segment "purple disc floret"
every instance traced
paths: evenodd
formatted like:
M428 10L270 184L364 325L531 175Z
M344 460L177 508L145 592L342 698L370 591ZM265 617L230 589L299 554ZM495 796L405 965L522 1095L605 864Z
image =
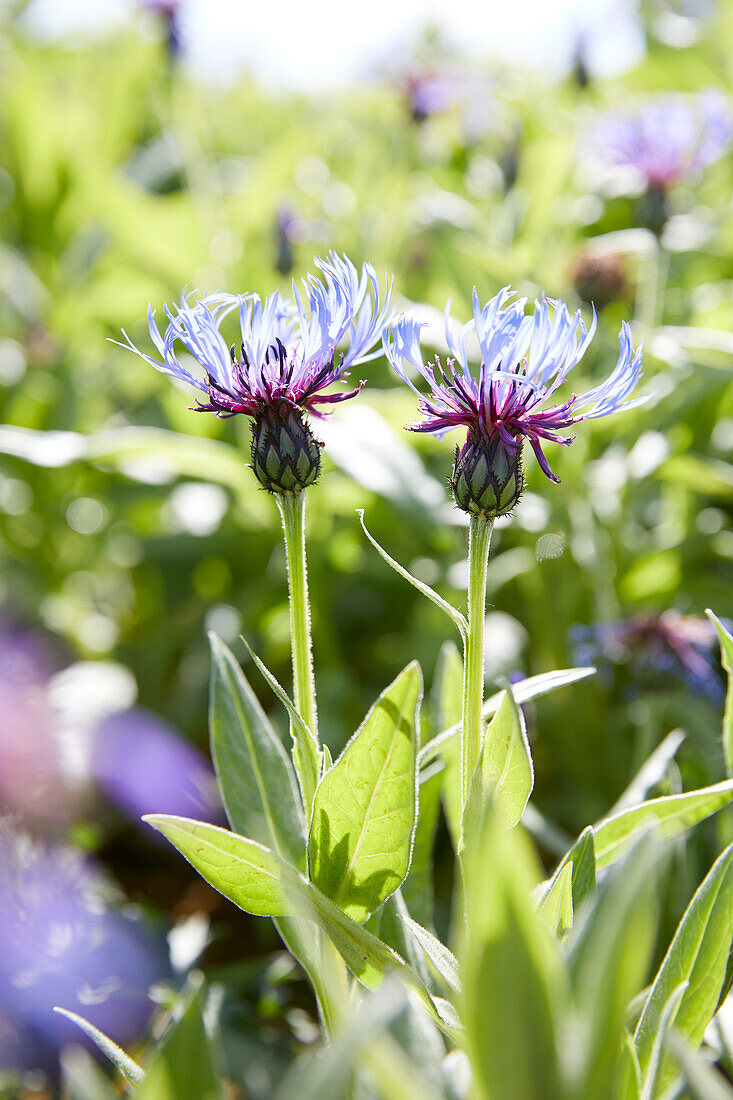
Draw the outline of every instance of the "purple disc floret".
M508 286L482 307L474 288L472 319L456 333L446 308L446 341L450 355L442 366L437 356L432 364L424 361L420 345L421 323L406 315L398 317L384 336L384 350L395 371L417 393L422 420L410 429L442 435L453 428L466 427L467 441L457 459L452 484L459 507L493 517L510 511L522 490L521 459L523 444L528 440L545 475L553 482L558 482L542 449L546 441L569 445L574 437L561 434L580 421L600 417L641 404L646 398L629 399L641 375L641 348L634 349L629 324L621 325L619 360L605 381L587 392L556 403L553 395L584 355L596 329L596 317L587 329L579 311L572 315L564 303L541 295L532 313L526 313L527 299L513 299ZM422 395L406 372L405 361L421 374L429 386L429 392ZM470 366L469 359L478 361L477 367Z

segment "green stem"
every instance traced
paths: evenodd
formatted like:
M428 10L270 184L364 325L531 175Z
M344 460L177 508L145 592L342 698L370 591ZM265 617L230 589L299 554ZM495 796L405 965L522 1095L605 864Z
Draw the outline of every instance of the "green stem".
M316 785L319 779L320 755L315 687L312 654L310 608L308 594L305 542L305 496L303 492L296 494L279 494L276 498L282 519L286 550L288 575L294 699L295 706L313 736L304 744L296 738L295 761L303 792L306 814L309 818Z
M470 521L468 559L469 569L468 592L468 632L466 637L464 657L463 708L461 756L461 782L462 800L465 807L472 776L478 763L482 740L482 712L484 681L484 640L487 570L493 524L492 520L480 515L472 515Z

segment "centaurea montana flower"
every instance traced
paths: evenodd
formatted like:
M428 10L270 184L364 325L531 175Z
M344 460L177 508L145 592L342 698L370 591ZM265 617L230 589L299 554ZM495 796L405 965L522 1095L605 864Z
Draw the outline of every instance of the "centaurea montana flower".
M666 677L673 676L683 681L696 693L718 702L724 694L719 667L714 655L717 638L715 627L709 621L693 616L684 616L674 609L667 609L660 614L641 612L625 620L602 622L589 627L575 627L570 636L575 644L574 654L580 663L596 663L601 657L615 664L631 663L639 680L649 685L666 686Z
M611 112L601 117L595 128L594 143L599 157L609 165L633 169L640 175L646 186L643 214L644 222L658 233L667 218L667 192L674 184L699 172L719 159L733 141L733 119L726 97L718 91L708 90L695 95L667 94L647 99L631 110Z
M189 384L205 394L207 401L198 403L197 411L211 411L221 418L244 414L253 420L252 465L259 482L269 491L294 495L315 481L320 471L320 446L303 415L324 418L322 407L355 397L364 383L347 392L324 393L352 367L381 355L381 349L373 351L390 316L391 281L382 295L373 266L364 263L360 274L348 258L331 252L326 260L315 258L322 280L311 274L302 281L302 292L293 281L293 303L276 291L263 300L256 294L214 293L191 303L185 293L178 308L165 308L169 323L162 337L149 306L148 315L150 336L161 358L157 359L138 350L123 330L128 347L157 369ZM240 348L228 346L220 330L223 320L237 310L241 335ZM202 368L204 377L192 373L176 358L175 345L180 342ZM339 355L337 349L345 342L346 350Z
M563 302L540 296L531 315L525 312L527 299L512 300L511 289L505 288L482 308L474 288L472 319L455 333L446 307L446 340L450 355L443 367L437 356L433 364L425 364L420 347L420 322L402 314L390 327L383 340L385 353L396 372L417 393L422 420L410 430L441 435L456 427L468 428L466 444L456 454L451 486L459 508L491 519L509 513L520 498L523 486L521 459L524 442L528 440L543 472L552 482L558 482L542 450L546 440L569 446L573 439L559 434L581 420L594 419L641 404L646 398L628 399L641 375L641 349L634 350L629 324L621 325L619 358L609 378L583 395L574 395L560 404L550 404L550 399L584 355L596 329L595 313L589 330L578 312L572 315ZM429 383L429 395L420 393L404 369L405 360ZM469 341L476 342L481 362L476 370L469 365Z

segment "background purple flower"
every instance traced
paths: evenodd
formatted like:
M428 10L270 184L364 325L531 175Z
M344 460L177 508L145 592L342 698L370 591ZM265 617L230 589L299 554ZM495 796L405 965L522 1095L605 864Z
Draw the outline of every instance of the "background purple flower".
M640 613L628 619L575 627L571 636L574 643L574 660L580 664L588 664L602 658L614 664L630 664L636 676L661 682L670 676L680 680L696 693L719 703L724 695L723 683L716 658L717 636L714 625L705 619L683 615L670 608L660 614Z
M213 823L222 821L223 813L212 768L203 755L160 718L139 707L109 715L96 729L91 766L92 775L105 793L124 813L137 822L143 814L154 812L186 816Z
M594 137L598 154L608 165L635 168L643 177L648 187L664 190L674 183L699 171L716 161L729 146L733 137L733 120L726 97L717 91L710 90L692 97L676 94L662 95L648 99L632 109L607 113L598 121Z
M100 872L75 849L59 846L42 846L6 827L0 831L0 1056L8 1063L3 1068L49 1068L63 1044L84 1041L79 1029L52 1011L55 1004L79 1013L122 1045L133 1043L144 1034L153 1006L147 992L151 984L169 976L169 967L164 939L112 906L108 888Z

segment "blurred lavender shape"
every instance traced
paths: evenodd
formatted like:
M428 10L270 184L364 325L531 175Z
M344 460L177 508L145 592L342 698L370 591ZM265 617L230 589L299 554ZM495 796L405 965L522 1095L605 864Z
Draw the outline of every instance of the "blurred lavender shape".
M153 1006L148 994L150 985L170 975L164 939L112 906L109 888L98 868L71 847L39 845L24 834L5 827L0 830L0 1008L0 1070L43 1069L55 1076L59 1050L66 1044L86 1041L75 1026L52 1011L55 1004L79 1013L123 1046L133 1043L144 1034Z
M169 725L152 713L142 708L134 708L109 715L98 724L92 750L91 773L108 798L133 820L138 821L143 814L154 812L186 816L212 823L222 821L222 810L212 769L204 757Z
M631 110L614 112L602 116L597 125L595 140L600 157L609 164L636 169L650 188L664 189L710 165L721 157L733 139L733 118L726 98L722 93L711 89L692 96L677 94L661 95L647 99Z
M8 617L0 620L0 698L2 702L0 713L0 812L35 828L52 827L68 819L71 808L71 796L64 778L59 746L55 736L54 712L48 698L48 683L61 664L46 636L39 632L20 626Z
M570 634L574 645L574 660L580 664L592 664L600 658L615 664L630 664L637 678L658 684L670 677L680 680L697 694L718 702L723 699L724 691L721 675L714 655L717 644L716 628L707 620L691 616L684 616L675 610L669 609L660 614L640 613L628 619L574 627Z

